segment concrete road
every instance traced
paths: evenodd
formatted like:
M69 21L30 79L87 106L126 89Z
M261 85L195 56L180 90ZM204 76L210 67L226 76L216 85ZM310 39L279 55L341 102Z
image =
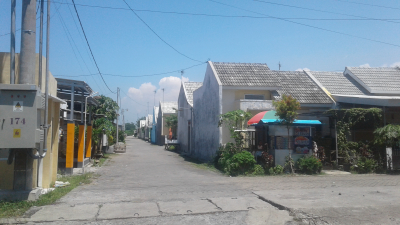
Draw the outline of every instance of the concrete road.
M53 205L32 209L26 218L20 221L35 224L196 224L362 224L400 224L400 177L387 175L344 175L253 177L231 177L196 167L193 163L186 161L176 153L165 151L163 147L151 145L141 140L130 137L127 140L127 150L125 154L119 154L97 171L101 176L89 185L80 186Z

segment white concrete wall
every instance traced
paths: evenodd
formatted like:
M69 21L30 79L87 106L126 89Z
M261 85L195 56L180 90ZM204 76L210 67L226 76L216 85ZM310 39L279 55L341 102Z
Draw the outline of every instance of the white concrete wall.
M211 160L218 149L221 141L220 136L220 128L218 128L218 118L222 111L222 108L220 104L220 100L222 96L221 88L209 64L208 64L202 87L193 92L194 119L193 123L194 139L192 143L194 150L192 154L196 157L203 160Z
M189 126L188 121L192 120L191 115L191 110L192 106L188 103L183 86L183 84L182 83L178 99L178 109L179 107L178 116L178 126L177 130L178 140L180 144L180 149L182 152L189 153L190 151Z

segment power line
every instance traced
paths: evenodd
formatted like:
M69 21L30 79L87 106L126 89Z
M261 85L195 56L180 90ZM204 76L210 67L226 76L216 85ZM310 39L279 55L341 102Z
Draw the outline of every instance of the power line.
M59 10L57 10L58 15L62 26L65 33L68 41L74 54L75 58L78 63L78 64L82 71L83 71L83 69L74 48L75 47L79 54L81 58L89 72L90 73L91 73L88 68L85 61L84 60L81 53L74 40L73 37L70 32ZM100 88L95 79L94 80L96 85L103 93L104 91L104 90ZM73 46L72 44L73 43L75 45ZM88 80L85 81L88 83ZM71 40L73 42L71 43Z
M342 13L339 13L330 11L315 9L303 7L298 6L290 5L279 3L272 2L261 0L252 0L255 1L260 2L268 4L277 5L281 6L294 8L308 10L312 11L328 13L333 14L349 16L354 17L366 19L370 19L377 20L394 23L398 23L400 22L388 20L384 19L380 19L372 18L361 16L354 15Z
M227 15L217 14L195 13L180 12L172 11L161 11L157 10L137 9L133 9L134 11L139 12L145 12L165 14L174 14L181 15L200 16L213 17L232 18L241 18L264 19L271 19L270 17L264 16L259 16L237 15ZM392 20L400 20L400 19L390 18L392 19L382 18L360 18L356 19L342 18L317 18L297 17L282 17L282 19L301 20L305 20L328 21L359 21ZM76 4L77 6L97 8L105 9L118 10L123 10L132 11L128 8L113 7L107 6L102 6L83 4ZM67 3L56 2L56 3L61 4L71 5L73 4Z
M358 2L350 1L338 0L334 0L337 1L344 2L354 4L363 5L376 7L383 8L398 10L400 10L400 8L394 7L385 6L372 4Z
M138 19L142 21L148 28L149 29L163 42L171 48L176 52L181 55L193 61L201 62L203 62L192 58L181 52L167 42L156 33L142 18L133 10L125 0L123 0L123 1L135 15Z
M95 59L89 43L87 38L82 24L76 7L75 4L74 0L72 0L73 4L74 4L74 8L78 18L81 28L85 38L87 44L93 59L97 68L98 72L100 75L104 83L108 89L111 93L116 94L116 92L113 92L109 87L105 81L101 73L97 63Z
M12 34L10 33L3 33L5 34L1 34L0 37ZM16 29L16 32L21 31L21 28L17 28L19 29ZM43 25L45 25L47 22L48 21L44 21ZM55 13L49 18L53 18L53 16L57 13ZM61 6L61 5L56 9L57 11ZM41 17L40 16L35 19L37 20ZM37 25L36 28L39 28L39 25ZM37 10L36 15L38 11L39 10Z
M196 67L204 64L208 62L204 62L199 64L193 65L192 66L182 69L176 70L168 72L156 73L152 74L140 75L123 75L107 74L103 73L104 76L124 77L127 78L144 77L151 76L155 76L169 74L179 72L190 69L194 67ZM55 76L73 77L79 77L96 75L98 74L92 74L74 75L59 75L55 74Z
M209 0L209 1L226 6L241 10L251 12L256 14L268 16L275 19L280 20L291 23L316 29L325 31L337 34L339 34L347 36L364 40L367 40L372 42L379 43L392 46L399 47L400 47L400 45L394 44L387 42L377 40L358 36L342 32L332 30L315 26L306 24L277 17L266 15L268 14L265 14L253 11L241 8L231 5L224 3L219 2L214 0Z
M76 29L79 34L80 39L84 42L82 35L80 31L73 15L69 5L68 6L68 10L72 18ZM75 47L76 47L81 58L86 68L90 75L92 73L89 68L81 53L79 49L75 43L75 41L74 40ZM98 88L102 91L101 92L105 93L104 89L97 83L96 79L92 76L90 76L95 83ZM87 48L85 48L86 52L89 57L89 61L91 59L89 54ZM71 33L70 35L72 40L73 40Z

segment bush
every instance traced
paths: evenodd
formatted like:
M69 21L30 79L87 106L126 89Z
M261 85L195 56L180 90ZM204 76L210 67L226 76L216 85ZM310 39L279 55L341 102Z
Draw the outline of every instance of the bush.
M228 143L224 146L221 146L217 152L215 157L214 158L214 164L217 169L224 171L227 165L226 164L227 160L233 157L233 155L241 151L232 143Z
M242 151L233 155L232 157L226 160L226 167L224 168L225 172L231 175L247 174L248 173L253 169L256 163L254 157L251 153L246 151Z
M296 164L297 168L299 169L301 173L310 174L315 174L320 173L322 168L322 164L321 161L313 156L306 156L304 157L299 159Z
M281 165L276 165L278 166L272 167L268 170L269 175L278 175L282 174L284 169Z
M365 157L361 157L360 161L359 159L358 161L356 165L357 165L357 169L356 170L360 173L369 173L374 172L377 166L377 162L373 159L370 159Z
M253 169L253 173L251 174L256 175L263 175L265 174L265 170L264 169L261 165L257 164L256 164Z

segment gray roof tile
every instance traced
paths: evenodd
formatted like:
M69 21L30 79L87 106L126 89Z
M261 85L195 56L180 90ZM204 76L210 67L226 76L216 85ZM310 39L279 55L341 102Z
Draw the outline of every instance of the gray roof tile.
M178 103L175 101L168 101L162 102L162 101L160 102L162 113L176 113L176 110L174 109L178 109Z
M203 83L201 82L185 82L184 84L183 82L183 87L185 90L187 100L189 103L189 104L193 106L193 92L202 86Z
M351 67L347 67L348 70L374 92L378 93L383 91L388 92L392 91L395 92L400 92L400 69L398 68L389 67L371 68Z
M309 71L321 84L328 92L332 94L351 95L359 95L368 94L368 91L364 88L356 81L353 78L346 74L346 75L341 72L329 72L313 71Z
M231 63L215 62L211 62L214 67L219 78L223 86L258 86L279 87L279 83L274 79L270 76L274 76L274 74L269 73L270 70L267 64L255 63Z
M271 92L274 99L279 100L283 94L290 95L296 99L303 104L329 104L334 102L331 99L304 71L272 71L278 76L279 82L282 87L280 90L275 91Z

